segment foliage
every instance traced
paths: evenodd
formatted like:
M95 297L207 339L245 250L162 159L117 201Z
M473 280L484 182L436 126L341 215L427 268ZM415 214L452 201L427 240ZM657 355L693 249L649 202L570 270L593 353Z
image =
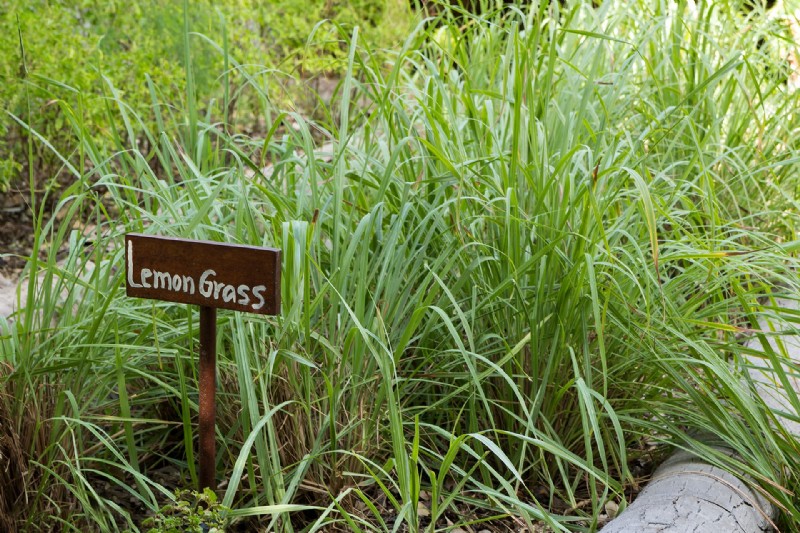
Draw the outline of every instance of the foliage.
M669 446L685 447L737 473L749 474L781 509L787 530L800 525L795 496L800 488L795 439L773 424L776 415L753 394L739 357L756 316L792 316L770 299L798 295L797 262L798 98L775 73L782 63L760 49L757 37L779 33L780 24L768 20L736 25L741 14L721 6L607 2L600 5L546 3L524 10L512 6L484 16L421 22L387 63L354 29L336 28L338 40L347 42L346 64L336 102L313 119L277 106L254 75L236 90L252 96L267 124L260 136L206 114L193 98L164 101L154 88L149 121L110 83L108 104L117 120L104 143L96 143L76 117L69 122L80 144L78 164L54 149L74 181L58 199L66 214L59 223L39 218L23 307L0 336L13 371L1 382L13 399L8 417L21 428L31 416L47 435L21 440L38 484L30 488L29 523L84 522L104 531L132 518L98 489L97 476L123 486L151 512L167 489L154 480L160 467L174 466L196 483L192 423L197 417L195 308L124 297L123 234L131 231L279 247L283 250L282 315L276 318L219 312L219 470L228 481L222 500L232 520L254 519L270 531L422 529L422 493L428 494L431 529L506 520L559 531L594 531L609 500L622 503L640 480L635 467ZM736 454L719 458L696 434L716 434Z
M174 502L161 507L156 515L145 520L142 525L148 528L147 533L219 533L224 532L225 519L222 515L229 510L219 504L215 493L210 488L205 488L202 493L190 490L176 490Z
M112 86L153 129L157 127L148 111L153 99L147 79L156 80L159 94L164 101L177 103L189 96L197 99L207 111L219 116L234 109L220 109L220 79L224 79L233 92L246 75L261 73L265 91L282 103L307 100L302 86L287 87L287 73L303 72L306 77L340 72L345 49L336 37L335 25L361 25L368 40L378 46L388 46L404 34L402 1L362 0L358 3L280 0L267 3L250 0L203 1L187 3L186 19L179 3L160 0L55 2L11 0L0 16L0 101L4 102L0 124L0 192L13 180L18 183L23 164L29 161L25 145L26 132L12 116L16 116L51 142L62 153L71 158L79 143L66 126L73 114L85 123L82 135L91 135L94 142L102 144L119 116L104 103ZM31 163L46 183L60 170L57 158L38 146ZM238 104L245 127L256 128L259 122L249 99L236 100L235 95L225 103ZM184 34L185 23L194 31L226 42L228 59L202 38ZM186 95L186 42L191 48L194 95ZM248 67L241 72L227 71L232 61ZM326 18L332 22L317 27Z

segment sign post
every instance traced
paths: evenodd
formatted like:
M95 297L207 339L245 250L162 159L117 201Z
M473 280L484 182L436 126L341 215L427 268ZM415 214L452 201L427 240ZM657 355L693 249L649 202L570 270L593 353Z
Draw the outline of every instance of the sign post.
M200 306L199 389L199 491L206 487L216 490L216 464L215 429L216 407L215 397L216 387L216 307Z
M200 312L199 390L199 491L206 487L216 490L215 402L216 384L216 308L270 315L280 314L280 250L276 249L136 234L127 234L125 243L126 273L126 292L128 296L199 305Z

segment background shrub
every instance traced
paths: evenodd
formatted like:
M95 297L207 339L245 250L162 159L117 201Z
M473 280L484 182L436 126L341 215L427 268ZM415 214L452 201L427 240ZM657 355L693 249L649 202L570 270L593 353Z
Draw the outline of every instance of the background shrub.
M115 92L153 128L154 115L148 111L154 97L148 79L153 81L160 101L185 104L188 97L202 103L202 111L227 120L235 114L235 125L252 131L264 123L253 105L253 97L238 98L237 90L245 83L245 76L259 76L263 94L281 104L312 102L303 81L321 75L338 76L346 53L337 24L349 29L359 24L363 39L378 47L389 47L407 31L408 7L400 0L360 0L356 2L305 0L278 0L267 2L236 0L191 2L184 10L180 3L163 0L135 0L131 2L88 0L65 2L9 0L0 17L0 98L4 111L0 119L0 191L24 174L30 159L37 182L49 182L59 171L59 163L49 151L35 144L28 155L27 130L18 122L23 121L69 158L79 149L74 134L66 127L72 118L79 120L94 142L104 144L113 126L109 118L117 113L103 102ZM191 28L192 90L188 92L185 28ZM225 54L197 33L226 48ZM290 78L297 75L301 84ZM223 110L223 102L232 107Z

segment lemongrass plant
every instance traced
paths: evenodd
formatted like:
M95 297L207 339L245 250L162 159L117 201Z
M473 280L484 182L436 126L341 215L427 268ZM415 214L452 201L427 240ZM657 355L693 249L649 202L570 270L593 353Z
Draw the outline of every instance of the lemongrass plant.
M157 79L150 81L156 132L110 83L103 102L122 118L110 135L114 150L94 145L79 114L63 104L81 146L76 154L59 154L76 181L59 202L67 216L36 224L37 246L26 271L31 287L0 341L13 372L1 381L29 460L27 528L80 523L104 530L136 528L141 514L155 511L176 491L157 476L166 466L177 467L186 487L196 483L193 422L197 416L196 310L168 303L128 299L123 294L122 236L131 231L279 247L283 250L282 315L266 318L219 312L219 494L232 522L251 520L276 531L431 531L500 521L567 532L597 530L608 501L623 505L642 481L633 465L678 445L752 477L783 511L782 524L798 526L796 445L745 380L737 363L756 314L784 312L762 304L766 295L796 295L797 96L781 82L780 61L758 47L758 37L780 35L780 22L754 19L741 31L736 10L680 3L545 3L484 11L480 17L456 9L420 22L389 65L362 45L357 29L340 28L349 58L336 103L318 122L274 108L251 72L222 46L216 48L262 103L272 125L265 139L230 133L188 93L184 103L158 101ZM712 433L737 454L718 458L696 435ZM121 490L140 503L138 511L114 498ZM143 154L136 139L153 149Z

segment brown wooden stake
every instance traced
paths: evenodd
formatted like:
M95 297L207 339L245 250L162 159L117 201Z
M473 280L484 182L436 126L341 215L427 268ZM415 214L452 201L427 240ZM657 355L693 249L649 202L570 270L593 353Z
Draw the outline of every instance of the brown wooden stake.
M138 297L200 306L199 407L199 468L198 489L216 489L215 401L216 389L216 308L266 315L279 315L281 308L281 250L269 248L139 234L127 234L125 238L126 294L131 297Z
M200 306L200 347L199 370L199 492L206 487L216 491L215 436L215 424L216 408L215 403L216 381L216 307Z

